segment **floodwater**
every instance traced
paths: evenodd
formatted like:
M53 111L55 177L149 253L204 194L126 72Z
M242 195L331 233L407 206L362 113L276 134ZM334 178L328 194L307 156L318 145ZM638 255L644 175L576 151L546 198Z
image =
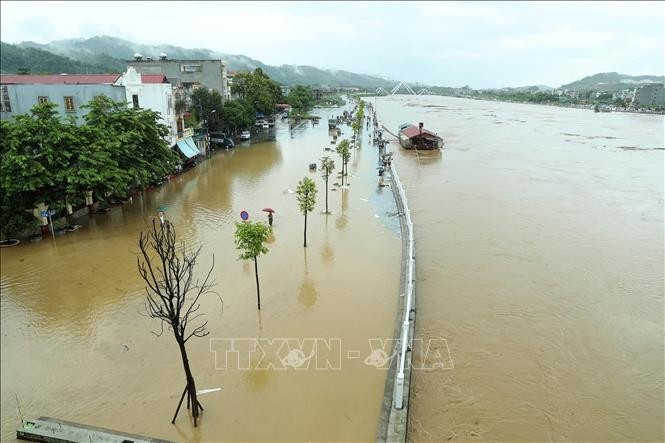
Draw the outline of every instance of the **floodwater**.
M378 116L389 129L405 122L425 122L425 127L443 135L446 144L442 154L396 150L395 161L409 200L417 243L417 338L446 340L453 368L413 370L409 429L409 441L483 440L520 441L664 441L663 202L664 116L620 113L596 113L586 110L490 102L454 98L397 96L377 99ZM423 363L423 354L414 354L415 364Z
M24 420L44 416L177 441L369 441L375 438L386 372L364 362L371 349L369 339L392 337L398 296L401 246L392 192L377 190L376 151L366 146L355 152L349 166L351 187L341 192L331 183L329 197L330 215L324 215L325 188L319 172L309 172L308 165L323 156L330 145L327 123L328 114L340 115L341 110L319 110L321 124L289 131L287 124L278 121L275 139L216 153L211 159L128 204L83 220L84 228L66 235L1 250L1 303L2 337L1 355L2 441L13 441L20 420L17 405ZM160 330L158 322L140 315L145 312L143 285L136 268L138 235L156 215L158 206L166 206L166 216L189 247L201 247L197 274L202 277L214 260L215 292L201 303L210 336L188 341L188 352L198 389L222 388L199 397L204 409L201 425L195 430L183 407L174 427L170 422L185 384L179 351L168 330L160 338L150 332ZM276 210L268 254L258 259L262 311L257 311L253 262L240 262L232 238L241 210L249 211L250 220L268 221L263 208L269 206ZM312 176L319 190L316 210L308 216L307 249L303 248L303 221L293 191L302 177ZM267 356L258 351L223 360L231 339L241 351L257 341ZM310 358L306 363L286 359L297 345L281 347L282 339L304 340L300 357Z
M323 180L306 168L330 145L325 123L330 111L320 111L322 125L296 130L291 138L287 127L278 126L275 140L223 152L144 197L91 218L81 230L56 238L2 250L2 377L1 382L2 440L11 440L19 423L15 393L24 419L42 415L179 441L372 441L375 436L386 372L364 364L369 339L392 337L401 251L391 191L376 189L376 148L363 147L350 162L351 189L330 192L331 216L323 216ZM410 441L483 440L516 441L663 441L663 132L663 117L432 97L393 97L376 99L380 119L390 128L418 120L446 138L443 153L407 152L394 146L396 163L409 198L417 242L417 338L437 339L448 367L413 370L409 432ZM187 244L202 247L199 271L202 275L215 257L214 275L223 306L214 295L203 304L211 336L187 343L198 389L223 388L200 398L205 410L201 427L194 430L182 410L175 427L169 423L185 383L176 344L167 334L157 338L158 324L143 317L143 286L136 271L137 238L161 204ZM315 354L331 360L340 353L340 370L281 370L276 354L268 355L276 367L266 371L254 354L247 371L236 368L231 360L226 369L215 369L215 339L258 338L340 339L339 353L333 339ZM251 219L264 219L263 206L277 209L269 253L259 259L263 309L257 313L253 265L237 261L232 235L240 210L248 210ZM317 211L308 217L308 249L302 249L303 220L292 193L301 177L313 176L319 187ZM426 360L415 347L415 365Z

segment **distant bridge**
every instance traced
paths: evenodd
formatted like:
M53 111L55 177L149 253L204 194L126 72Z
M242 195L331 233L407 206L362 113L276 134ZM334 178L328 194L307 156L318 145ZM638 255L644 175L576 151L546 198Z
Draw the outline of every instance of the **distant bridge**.
M425 88L423 88L416 92L406 83L401 80L398 84L389 91L388 91L382 87L377 88L376 91L377 94L390 95L395 95L399 90L403 88L408 94L415 95L432 95L432 92Z

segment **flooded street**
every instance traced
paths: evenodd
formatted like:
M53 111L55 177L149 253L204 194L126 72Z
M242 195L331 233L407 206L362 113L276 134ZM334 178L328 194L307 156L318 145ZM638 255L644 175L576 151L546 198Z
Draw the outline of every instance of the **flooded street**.
M410 441L481 440L518 441L663 441L663 159L664 116L621 113L594 113L588 110L478 101L445 97L394 97L377 99L379 118L391 129L404 122L425 122L425 128L443 134L446 144L442 154L397 151L395 161L409 198L417 244L418 311L416 321L416 337L446 339L455 367L450 370L414 370L409 429Z
M401 243L391 190L377 190L376 148L365 145L350 161L350 190L329 192L331 215L323 216L325 191L320 173L307 170L330 146L326 119L342 111L318 110L322 123L290 132L286 124L278 124L275 140L223 151L156 190L106 214L96 214L77 232L2 250L1 310L2 330L1 381L2 441L12 441L19 420L15 393L24 419L42 415L176 441L372 441L375 437L386 373L363 362L370 352L369 339L392 337L399 290ZM427 96L396 96L374 99L380 120L393 132L402 122L425 122L425 128L440 133L446 142L443 152L406 152L392 143L397 167L409 200L417 243L417 338L447 340L454 369L413 370L409 418L410 442L478 439L508 441L586 440L663 441L663 159L663 116L616 113ZM202 248L198 270L202 275L215 259L214 275L223 304L212 295L203 304L211 336L187 342L198 389L221 387L222 391L200 396L204 409L201 426L194 431L182 410L175 426L169 424L185 382L177 346L171 335L154 336L160 325L145 317L143 286L136 269L137 239L161 206L187 245ZM258 359L251 359L250 369L218 368L222 347L214 339L257 339L328 339L327 360L339 360L339 370L260 369ZM250 220L268 220L262 209L268 205L276 210L269 254L259 257L262 311L257 312L253 264L238 261L232 235L241 210L249 211ZM302 177L312 176L319 190L316 210L308 216L307 249L302 247L303 221L293 191ZM416 366L424 357L415 353Z
M325 193L320 173L308 171L308 163L317 162L330 144L327 125L328 110L313 111L323 117L320 125L296 129L291 137L287 124L278 122L275 140L223 151L159 188L105 214L96 214L77 232L2 250L2 378L1 383L2 441L12 441L20 423L15 393L24 419L45 416L177 441L221 441L374 440L386 373L362 362L370 351L368 339L392 337L399 287L400 243L392 193L376 191L375 151L365 147L356 152L349 165L351 188L329 192L330 216L323 216ZM199 396L204 410L201 425L194 432L187 414L181 411L175 426L169 424L185 383L178 347L169 332L158 338L149 331L159 331L159 324L143 316L145 295L136 267L138 234L156 215L159 206L166 206L166 216L189 247L202 247L197 273L201 276L215 259L216 290L224 302L212 295L203 304L211 336L188 341L189 357L199 390L220 387L221 391ZM317 351L331 365L327 370L285 368L272 352L266 357L272 368L254 354L249 370L242 370L230 359L226 370L222 366L223 347L214 339L258 339L326 339L331 348ZM249 211L250 220L268 221L262 207L275 208L274 234L267 245L270 251L258 259L262 310L257 312L253 263L240 262L232 238L241 210ZM304 176L313 177L319 189L316 208L308 217L308 248L302 248L303 217L292 192ZM330 152L339 167L338 156Z

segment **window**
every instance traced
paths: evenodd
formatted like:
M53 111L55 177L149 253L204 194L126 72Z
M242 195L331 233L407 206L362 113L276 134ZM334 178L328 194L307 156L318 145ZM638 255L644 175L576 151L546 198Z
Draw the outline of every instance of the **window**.
M138 94L134 94L132 95L132 99L133 107L135 108L139 108L139 98Z
M49 101L48 96L38 96L38 103L40 104L47 103Z
M2 85L4 86L1 86L1 90L0 111L3 112L12 112L11 109L10 101L9 100L8 89L6 85Z
M75 110L74 101L74 97L72 96L65 96L64 99L65 107L65 111L68 112L76 112Z
M180 65L181 71L182 72L201 72L202 70L202 66L200 65Z

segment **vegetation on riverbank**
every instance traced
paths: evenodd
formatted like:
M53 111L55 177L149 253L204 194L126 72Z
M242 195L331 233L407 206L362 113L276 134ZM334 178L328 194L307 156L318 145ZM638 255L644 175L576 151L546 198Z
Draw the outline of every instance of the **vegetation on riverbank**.
M116 102L101 94L86 105L89 111L80 127L73 118L62 119L56 110L57 106L50 102L35 105L29 114L17 115L15 119L1 122L0 159L0 189L2 196L2 231L7 237L30 227L35 223L31 212L40 204L48 205L51 210L67 209L67 213L85 201L85 195L95 195L101 200L125 199L132 188L143 189L151 184L159 182L174 171L179 158L163 139L168 133L168 128L158 122L159 114L148 109L128 108L126 103Z

